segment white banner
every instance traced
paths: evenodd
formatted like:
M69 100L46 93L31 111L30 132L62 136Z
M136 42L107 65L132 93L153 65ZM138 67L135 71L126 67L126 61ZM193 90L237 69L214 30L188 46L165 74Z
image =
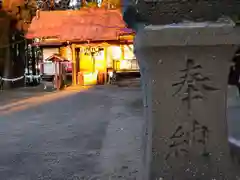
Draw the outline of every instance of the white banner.
M48 75L55 75L56 72L55 63L51 62L44 62L43 65L43 74Z

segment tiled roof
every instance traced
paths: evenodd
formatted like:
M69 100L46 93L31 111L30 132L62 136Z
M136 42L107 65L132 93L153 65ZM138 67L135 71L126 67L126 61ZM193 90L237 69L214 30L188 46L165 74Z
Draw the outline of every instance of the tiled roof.
M58 61L62 61L67 60L59 54L53 54L53 55L45 59L45 61L49 61L53 60Z
M71 10L65 11L40 11L39 18L35 17L33 19L28 32L26 35L26 38L31 39L31 38L54 37L60 40L72 41L76 40L81 41L86 41L113 40L117 40L120 34L126 34L133 33L131 30L127 29L124 22L122 18L121 12L118 10L109 10L101 8L88 8L75 11Z

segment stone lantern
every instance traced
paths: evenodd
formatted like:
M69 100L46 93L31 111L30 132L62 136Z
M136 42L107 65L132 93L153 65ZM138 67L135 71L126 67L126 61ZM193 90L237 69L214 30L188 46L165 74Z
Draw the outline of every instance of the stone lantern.
M240 179L240 166L232 161L229 149L226 114L227 84L230 62L240 41L239 30L229 17L237 12L240 6L239 2L234 0L230 1L225 0L217 1L173 1L162 0L158 2L141 1L137 3L128 3L128 7L124 9L124 19L129 26L137 30L134 45L135 53L140 65L144 95L144 105L146 121L143 136L143 166L139 179L144 180L233 180Z

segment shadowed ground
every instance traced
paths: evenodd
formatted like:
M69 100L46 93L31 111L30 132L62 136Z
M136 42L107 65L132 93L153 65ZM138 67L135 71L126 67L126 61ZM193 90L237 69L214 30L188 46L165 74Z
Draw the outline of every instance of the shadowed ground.
M96 87L82 92L75 91L67 96L60 99L54 98L50 101L46 102L43 97L35 100L37 104L30 101L30 105L25 106L19 111L9 109L5 114L0 112L0 177L4 180L75 180L81 179L92 180L99 178L103 180L114 179L135 179L138 173L138 169L140 165L140 153L139 149L141 144L140 136L143 122L141 106L141 92L139 88Z

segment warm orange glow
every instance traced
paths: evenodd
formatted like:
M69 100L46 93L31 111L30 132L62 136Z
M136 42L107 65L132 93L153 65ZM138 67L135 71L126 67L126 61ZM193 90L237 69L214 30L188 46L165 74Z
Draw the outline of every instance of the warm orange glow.
M84 76L84 85L93 85L97 84L97 76L98 72L93 72L95 73L85 73Z
M66 46L68 47L60 47L60 52L61 56L67 59L68 60L72 61L72 50L70 46Z
M119 8L120 9L122 4L121 0L103 0L101 6L101 7L110 8L108 9L115 8Z
M133 41L135 36L136 35L123 35L119 36L119 39L122 40L126 40Z
M17 101L0 107L0 115L4 115L19 111L21 111L41 104L46 103L59 99L81 92L88 90L92 86L84 87L76 86L78 87L70 87L63 91L59 91L54 93L48 93L41 96L33 97Z
M90 72L92 73L96 71L104 71L106 69L106 65L105 60L106 62L105 52L106 50L101 51L94 53L94 56L93 56L89 53L85 51L88 47L83 47L81 48L80 61L80 71L86 72Z

